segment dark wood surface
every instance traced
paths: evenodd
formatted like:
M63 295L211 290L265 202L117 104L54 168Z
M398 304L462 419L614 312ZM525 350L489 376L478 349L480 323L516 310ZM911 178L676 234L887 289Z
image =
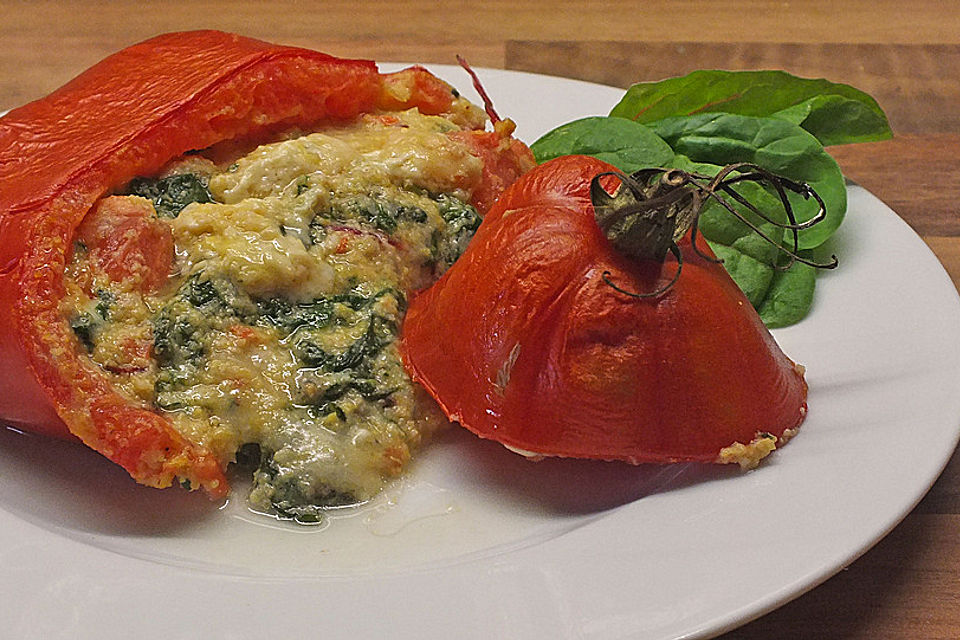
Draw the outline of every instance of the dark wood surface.
M897 135L892 141L830 149L848 176L886 201L926 240L956 282L960 283L960 37L960 3L942 1L892 2L887 0L784 2L745 1L720 3L707 0L634 2L501 2L469 3L420 0L413 2L273 2L209 2L0 2L0 109L7 109L45 94L111 51L164 31L215 27L280 42L309 46L343 56L450 63L458 52L477 66L500 67L582 79L624 87L635 81L664 78L698 68L758 69L777 68L855 85L873 94L887 112ZM960 638L960 457L955 456L928 496L891 534L844 571L804 596L726 636L728 640L823 638L853 640Z

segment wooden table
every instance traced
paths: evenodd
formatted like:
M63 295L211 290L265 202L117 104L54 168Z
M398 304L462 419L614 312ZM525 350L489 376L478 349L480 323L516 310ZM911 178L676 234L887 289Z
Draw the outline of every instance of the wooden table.
M160 32L196 28L218 28L285 43L303 45L344 56L449 63L460 52L476 66L500 67L590 80L624 87L635 81L663 78L697 68L782 68L805 76L822 76L857 86L873 94L886 110L897 136L893 141L831 149L848 175L887 202L926 240L958 284L960 280L960 26L960 5L948 1L824 0L791 3L750 0L721 3L708 0L628 2L523 2L519 0L466 3L425 0L404 3L344 1L315 3L263 2L91 2L0 2L0 109L7 109L43 95L110 52ZM723 638L754 639L827 638L853 640L960 638L960 456L955 456L930 493L896 530L849 568L805 596Z

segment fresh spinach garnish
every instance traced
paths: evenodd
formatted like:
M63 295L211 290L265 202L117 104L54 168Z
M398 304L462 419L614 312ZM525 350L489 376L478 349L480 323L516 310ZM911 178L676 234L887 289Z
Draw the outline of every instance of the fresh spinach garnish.
M851 86L820 79L800 78L780 70L746 71L698 70L685 76L653 82L633 84L609 115L645 124L656 122L668 118L716 112L759 117L772 117L788 121L804 128L826 145L884 140L892 136L886 116L875 100L867 94Z
M648 127L624 118L600 117L588 117L562 125L546 134L531 145L537 161L541 163L560 156L578 154L589 155L609 163L628 173L646 168L667 166L675 154L670 145Z
M823 145L882 140L893 135L883 112L872 97L847 85L800 78L778 71L743 72L699 71L684 77L633 85L607 117L590 117L562 125L530 145L539 163L561 155L582 154L598 157L627 173L652 167L677 168L714 176L725 163L750 162L789 179L810 184L825 201L827 213L826 221L800 232L800 249L809 252L821 246L838 228L846 212L846 187L839 167ZM747 226L714 204L704 207L698 228L769 327L785 326L803 319L812 303L816 279L811 267L797 262L784 272L777 268L783 256L755 238ZM781 221L783 208L773 193L751 183L737 188L766 214ZM816 214L816 203L790 194L791 207L802 221ZM791 241L770 225L764 229L789 246ZM742 214L762 226L763 222L738 207Z
M839 166L814 136L795 124L783 120L722 113L707 113L693 116L670 118L651 124L650 129L664 140L677 154L667 166L686 168L692 160L698 170L714 175L722 165L743 162L753 163L774 173L811 186L823 198L829 215L820 223L800 232L800 249L809 249L821 245L839 227L846 210L846 187ZM818 211L817 202L792 194L790 198L793 211L800 222L812 218ZM763 211L778 214L783 210L772 196ZM722 215L718 207L713 207L705 216ZM720 240L709 235L709 221L703 231L708 240Z

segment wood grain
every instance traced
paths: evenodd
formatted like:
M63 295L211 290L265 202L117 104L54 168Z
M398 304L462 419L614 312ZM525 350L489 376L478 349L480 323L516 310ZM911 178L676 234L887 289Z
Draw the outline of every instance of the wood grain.
M885 110L895 132L905 134L915 133L960 132L960 48L954 45L912 45L827 43L697 42L568 41L548 43L520 41L507 43L506 62L509 68L541 73L557 73L557 60L565 60L564 75L608 85L626 87L635 82L659 80L706 68L731 69L782 69L804 77L824 77L832 81L850 84L870 93Z
M960 133L939 133L926 135L900 135L889 141L874 143L831 147L829 151L839 163L846 176L865 187L889 205L921 235L960 236L960 161L957 154L960 149Z
M924 240L938 258L950 276L955 286L960 290L960 237L954 236L949 237L925 236ZM960 496L960 473L954 476L950 482L956 495Z
M960 528L960 515L914 514L851 566L811 592L758 620L723 636L723 640L808 640L812 639L881 640L957 639L957 612L960 608L960 576L949 560L956 558L957 532Z
M606 74L611 68L629 72L640 57L654 68L666 60L643 53L654 44L674 51L681 42L680 59L697 55L703 46L746 43L739 52L744 63L766 60L757 45L786 43L818 47L825 43L859 43L875 46L876 65L893 64L903 71L892 79L917 77L909 73L915 61L882 55L882 47L895 44L954 45L960 41L960 20L951 19L950 1L919 0L905 4L891 0L810 0L799 3L740 0L734 4L704 0L628 0L529 2L494 0L483 2L458 2L454 0L368 1L334 0L317 3L277 0L270 3L226 0L201 2L73 0L5 1L0 3L0 109L8 109L44 95L108 53L161 32L203 28L221 29L289 44L309 46L338 55L450 63L453 53L468 54L475 65L529 68L523 58L539 58L538 68L559 75ZM830 57L825 48L821 56L804 67L812 70L819 64L845 68L873 62ZM810 49L796 50L795 62L811 54ZM593 56L587 54L599 44L609 42ZM580 42L579 58L567 61Z
M906 43L955 44L960 38L960 23L951 16L950 3L939 0L916 0L906 4L893 0L810 0L800 3L740 0L734 4L700 0L595 0L555 0L548 3L507 0L460 2L453 0L364 1L334 0L318 3L277 0L270 3L226 0L182 3L159 0L124 2L42 0L13 2L5 0L0 5L4 17L0 35L27 34L84 38L111 36L132 41L160 32L188 28L216 28L276 39L318 41L387 41L416 43L428 48L430 43L503 42L510 40L621 40L637 42L835 42Z

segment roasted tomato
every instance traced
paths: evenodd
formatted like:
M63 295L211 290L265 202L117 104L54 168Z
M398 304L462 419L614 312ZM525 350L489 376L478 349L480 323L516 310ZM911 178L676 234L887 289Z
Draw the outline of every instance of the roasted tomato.
M489 212L463 257L436 283L412 300L403 328L402 350L409 373L433 395L449 417L475 433L526 455L622 460L632 463L688 461L737 462L750 467L790 436L805 418L807 389L801 368L784 355L747 300L706 246L692 246L690 233L679 234L671 249L663 245L659 259L626 257L599 226L590 188L596 177L615 170L594 158L568 155L541 165L514 183ZM614 178L603 178L604 191L615 189ZM671 250L677 258L660 262Z

